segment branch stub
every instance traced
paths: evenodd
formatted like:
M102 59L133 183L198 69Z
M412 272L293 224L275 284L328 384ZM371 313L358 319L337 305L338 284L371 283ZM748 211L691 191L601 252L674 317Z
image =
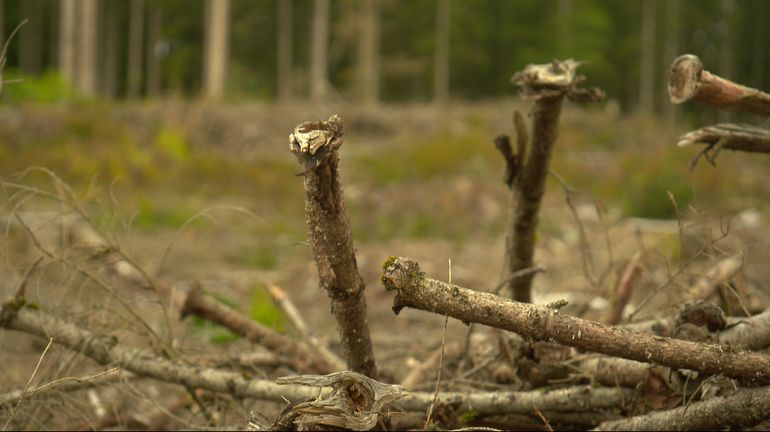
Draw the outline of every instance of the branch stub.
M685 54L676 58L672 64L669 70L668 90L671 103L676 104L681 104L691 99L697 95L699 91L701 79L701 75L703 71L703 65L701 61L697 56L690 54Z

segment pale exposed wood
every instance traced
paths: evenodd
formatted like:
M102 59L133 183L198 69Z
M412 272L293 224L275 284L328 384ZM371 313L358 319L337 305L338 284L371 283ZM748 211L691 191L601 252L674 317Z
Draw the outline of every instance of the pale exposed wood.
M680 104L693 99L718 109L749 112L761 115L770 116L770 95L759 90L738 84L707 71L698 57L690 54L685 54L674 60L669 71L669 78L668 87L671 103Z
M394 301L394 311L397 312L404 307L410 307L450 316L465 322L473 322L515 332L525 338L550 341L580 349L643 362L649 362L677 369L689 369L708 374L722 374L746 383L759 384L770 383L770 355L727 349L723 346L674 339L608 326L559 313L557 309L512 301L489 293L475 291L426 277L414 260L394 256L386 262L382 279L386 289L398 291Z

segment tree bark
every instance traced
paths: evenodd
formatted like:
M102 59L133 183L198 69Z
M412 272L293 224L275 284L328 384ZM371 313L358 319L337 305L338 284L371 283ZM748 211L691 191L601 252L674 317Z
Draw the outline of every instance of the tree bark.
M104 2L101 9L102 17L99 21L104 23L104 38L100 48L101 56L101 66L99 75L100 81L100 93L110 98L116 97L118 89L118 76L121 65L119 56L121 43L120 38L122 33L117 9L120 5L116 3Z
M668 89L671 103L680 104L693 99L717 109L748 112L765 116L770 116L770 94L734 82L707 71L698 57L690 54L685 54L675 59L670 68L668 79Z
M99 3L95 0L79 0L80 21L78 24L78 47L76 83L78 90L87 95L92 96L96 95L97 89L97 73L98 69L97 58L98 24L98 13Z
M130 0L129 18L127 71L126 96L130 99L134 99L140 97L143 71L144 35L145 7L144 0Z
M358 47L359 53L359 83L361 102L368 107L376 106L379 100L379 39L380 35L379 16L379 0L364 0L361 4L361 9L359 22L361 26L361 36Z
M290 136L290 151L294 153L304 170L305 207L310 240L322 287L331 298L332 312L336 320L344 356L351 370L376 379L377 371L369 333L364 292L365 284L358 270L349 221L345 208L339 174L339 157L337 151L343 141L344 126L340 117L335 115L325 122L307 122L299 124Z
M230 0L206 0L205 16L204 67L204 96L213 99L220 99L224 93L226 81L228 57Z
M316 102L321 101L327 97L328 93L328 53L329 34L330 4L329 0L314 0L314 11L312 21L311 46L310 83L310 91L311 99Z
M397 290L393 308L397 314L403 307L411 307L453 317L464 322L473 322L515 332L526 339L550 341L580 349L638 361L658 364L677 369L689 369L708 374L722 374L748 384L770 384L770 356L751 352L746 352L723 346L668 338L609 326L558 313L558 307L538 306L513 301L488 293L476 291L428 278L421 272L417 263L409 258L392 257L384 265L382 280L387 290Z
M434 101L439 104L444 104L449 100L450 84L450 60L451 0L437 0L436 19L436 44L434 62Z
M647 114L651 114L654 108L655 80L655 52L656 6L656 0L642 0L641 49L640 74L639 103L640 111Z
M277 23L278 27L277 50L277 94L279 102L288 102L292 97L292 88L293 84L292 73L293 44L292 35L293 31L292 14L292 0L278 0L278 12Z
M705 401L693 403L667 411L658 411L635 417L601 423L596 430L708 430L740 428L750 427L770 418L770 386L753 389L741 389L727 396L718 396Z
M61 0L59 4L60 14L58 56L60 73L71 86L75 87L75 75L76 57L75 53L76 43L76 15L77 5L76 0Z

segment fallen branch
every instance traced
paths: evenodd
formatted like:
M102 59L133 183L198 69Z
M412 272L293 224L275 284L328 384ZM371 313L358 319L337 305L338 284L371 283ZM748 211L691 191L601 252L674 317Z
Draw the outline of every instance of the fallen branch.
M329 349L326 345L321 343L308 329L306 324L299 311L291 300L281 288L269 282L267 282L266 287L273 301L285 314L294 327L308 344L313 347L324 360L329 365L335 370L340 371L346 369L345 362Z
M617 420L601 423L596 430L709 430L748 427L770 418L770 386L752 389L741 389L728 396L715 397L704 401L691 404L667 411L659 411L626 419Z
M327 122L307 122L299 124L289 138L291 152L295 154L304 171L305 207L310 240L322 287L331 299L332 312L336 320L344 356L350 370L375 378L377 373L368 325L364 292L365 284L358 270L348 216L345 209L339 172L339 157L337 151L343 142L344 127L342 119L334 114Z
M641 273L642 268L640 263L641 257L641 253L634 254L626 265L620 278L615 288L610 306L607 310L604 322L610 325L618 324L622 318L624 309L631 297L636 279Z
M705 144L704 148L695 156L690 164L690 170L694 169L701 156L705 157L714 167L716 159L722 149L759 153L770 153L770 131L750 125L725 123L712 126L705 127L687 133L681 136L678 141L678 146L682 147L699 144Z
M269 328L264 326L204 295L200 284L196 282L190 283L176 283L172 286L170 295L171 311L177 311L183 317L190 315L195 315L219 324L250 341L261 345L276 353L286 354L293 367L300 371L327 373L334 371L334 367L321 356L294 340Z
M393 308L397 314L403 307L411 307L453 317L464 322L473 322L515 332L527 339L551 341L585 350L638 361L658 364L677 369L689 369L708 374L722 374L748 384L761 384L770 383L770 356L757 353L739 351L723 346L673 339L609 326L558 313L558 308L526 304L505 299L490 293L479 292L426 277L415 261L408 258L393 257L385 263L382 280L387 290L397 290Z
M680 104L693 99L718 109L734 111L742 111L766 116L770 116L770 94L731 81L711 73L705 69L700 59L696 55L684 54L675 59L670 68L668 79L668 90L672 104Z
M297 386L280 386L270 381L260 380L250 380L241 373L229 372L208 368L202 368L179 363L154 355L149 352L121 346L115 337L96 334L59 319L34 308L17 303L5 303L0 310L0 327L21 331L46 338L53 337L56 343L62 345L91 358L101 365L112 365L139 375L183 385L188 388L199 388L215 392L231 394L235 397L279 401L283 398L294 400L317 396L319 391Z
M604 97L599 89L583 90L575 86L585 78L575 74L579 63L570 59L543 65L529 65L522 71L515 74L511 80L513 84L519 86L523 95L535 101L531 112L532 122L532 137L530 142L522 116L517 112L514 119L517 134L516 151L511 148L509 139L505 136L498 137L494 142L506 161L506 172L505 181L511 192L512 211L506 238L505 265L504 278L524 269L532 267L538 214L544 192L552 150L557 136L557 128L564 98L598 100ZM506 283L516 301L531 302L531 284L535 274L529 273Z

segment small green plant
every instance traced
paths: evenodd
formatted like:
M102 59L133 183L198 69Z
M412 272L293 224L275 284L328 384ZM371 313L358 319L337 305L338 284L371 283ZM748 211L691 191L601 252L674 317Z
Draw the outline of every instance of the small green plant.
M274 304L265 290L261 288L255 290L252 296L250 310L250 316L253 320L282 333L286 332L286 320L285 316Z

